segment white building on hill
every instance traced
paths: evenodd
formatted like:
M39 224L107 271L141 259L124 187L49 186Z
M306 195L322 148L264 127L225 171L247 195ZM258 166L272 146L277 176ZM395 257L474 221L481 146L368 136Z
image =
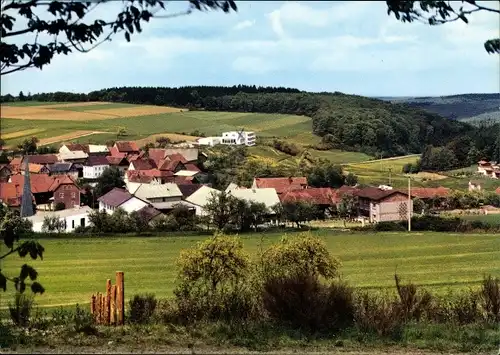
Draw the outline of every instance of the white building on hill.
M238 131L223 132L221 137L207 137L198 139L197 142L199 145L203 145L212 146L220 144L229 145L241 145L252 146L256 144L256 136L254 132L247 132L243 130Z

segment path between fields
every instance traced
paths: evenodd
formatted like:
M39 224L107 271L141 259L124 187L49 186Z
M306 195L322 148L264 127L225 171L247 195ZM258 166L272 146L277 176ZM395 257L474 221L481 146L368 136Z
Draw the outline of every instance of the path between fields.
M355 164L359 165L364 164L369 164L375 162L388 161L392 160L396 160L420 156L422 154L410 154L412 155L399 156L387 158L371 160L361 162L353 163L346 163L349 164Z
M58 136L44 139L40 139L40 142L37 144L40 146L48 145L64 141L76 139L96 134L103 134L110 133L112 132L92 131L79 131L79 133L71 133Z

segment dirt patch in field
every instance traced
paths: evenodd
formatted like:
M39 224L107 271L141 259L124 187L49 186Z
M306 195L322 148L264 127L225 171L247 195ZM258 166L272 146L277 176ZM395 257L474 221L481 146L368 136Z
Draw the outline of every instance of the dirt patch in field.
M194 136L186 135L171 133L162 133L158 134L155 134L145 138L136 141L139 146L143 146L148 143L152 142L156 142L156 139L160 137L165 137L170 139L171 141L176 142L186 141L189 142L195 142L199 137Z
M5 106L1 107L1 118L41 120L58 120L81 121L100 120L125 117L130 117L159 114L164 113L181 112L185 110L163 106L154 106L140 105L129 108L123 108L92 110L82 112L63 110L58 110L57 107L69 107L71 106L52 105L48 106L33 106L27 107ZM84 104L91 104L90 102ZM98 103L91 103L94 105ZM76 104L72 106L78 106Z
M10 139L12 139L26 136L31 135L44 131L44 129L26 129L28 130L24 130L10 133L4 134L2 134L1 138L5 140Z
M69 141L79 138L95 134L100 134L105 133L107 132L85 131L77 131L69 133L62 135L48 138L40 139L38 145L42 146L43 145L48 145L50 144L62 142Z
M439 180L446 179L447 177L447 176L436 173L426 172L419 172L419 173L412 175L416 178L420 180L426 179L427 180Z

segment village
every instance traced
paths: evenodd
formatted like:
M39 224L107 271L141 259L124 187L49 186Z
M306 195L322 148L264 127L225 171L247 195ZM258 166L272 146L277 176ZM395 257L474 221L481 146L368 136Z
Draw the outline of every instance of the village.
M224 191L215 189L210 184L204 183L206 174L200 167L208 157L192 144L173 145L166 148L150 148L144 151L133 141L116 141L113 146L86 144L62 144L57 154L27 155L13 158L9 164L0 165L0 202L12 209L21 210L23 191L30 191L36 213L28 218L32 223L34 232L42 232L44 223L48 216L58 218L65 225L58 232L72 232L90 226L89 215L94 208L111 215L119 209L129 213L138 213L148 225L179 207L198 217L207 217L206 204L218 194L227 194L239 200L265 205L266 220L261 223L271 225L279 222L276 207L285 204L304 203L314 206L316 213L311 217L303 220L334 218L345 195L356 197L357 203L351 219L362 224L405 220L414 215L413 199L417 198L422 201L444 198L450 195L451 190L443 187L427 188L394 189L390 186L342 186L338 188L311 187L306 176L280 177L254 177L251 187L243 187L231 182ZM83 198L84 190L82 182L94 188L99 178L109 169L115 169L123 178L124 186L113 188L90 203ZM498 166L491 162L479 161L477 174L485 174L491 171L498 173ZM482 188L470 181L469 191ZM500 188L495 192L500 195Z

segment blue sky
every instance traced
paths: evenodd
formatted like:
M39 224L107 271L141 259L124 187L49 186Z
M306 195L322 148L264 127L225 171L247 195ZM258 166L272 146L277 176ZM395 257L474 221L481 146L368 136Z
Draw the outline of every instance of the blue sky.
M498 36L499 18L492 13L477 13L472 16L468 25L458 22L432 27L420 23L404 24L387 15L385 2L312 2L237 1L238 12L227 14L220 12L195 12L190 15L169 19L154 19L144 26L144 31L127 43L121 34L87 54L78 53L58 57L42 70L31 69L2 77L1 93L65 91L84 92L113 86L160 86L249 84L293 87L313 91L335 91L368 96L415 96L500 91L500 56L487 54L483 46L484 40ZM122 7L120 1L101 5L89 15L89 20L100 18L108 19ZM167 14L187 8L187 2L176 1L169 4ZM498 2L490 1L489 6L498 6Z

